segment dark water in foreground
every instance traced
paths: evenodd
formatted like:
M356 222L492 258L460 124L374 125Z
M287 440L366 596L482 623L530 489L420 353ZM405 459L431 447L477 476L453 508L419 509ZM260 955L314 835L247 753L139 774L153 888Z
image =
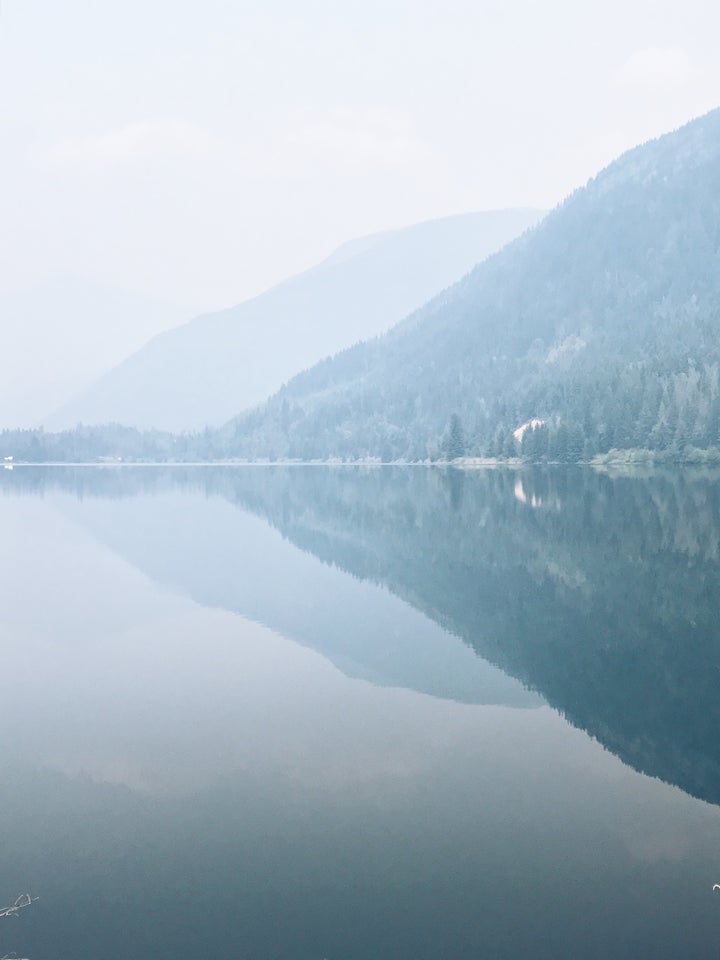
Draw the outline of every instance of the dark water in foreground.
M438 960L448 958L718 958L720 943L720 836L720 479L692 472L616 479L581 470L463 474L424 469L232 468L23 468L0 472L0 711L0 900L8 902L24 889L42 898L17 920L0 918L0 952L38 960L205 957L259 960Z

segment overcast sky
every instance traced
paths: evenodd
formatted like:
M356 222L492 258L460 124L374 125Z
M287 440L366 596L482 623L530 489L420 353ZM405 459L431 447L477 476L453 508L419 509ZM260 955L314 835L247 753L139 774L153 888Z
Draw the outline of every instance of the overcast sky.
M347 238L447 214L512 206L552 206L622 151L720 104L720 5L714 0L268 0L0 0L0 293L62 274L91 279L198 309L230 305L317 261Z

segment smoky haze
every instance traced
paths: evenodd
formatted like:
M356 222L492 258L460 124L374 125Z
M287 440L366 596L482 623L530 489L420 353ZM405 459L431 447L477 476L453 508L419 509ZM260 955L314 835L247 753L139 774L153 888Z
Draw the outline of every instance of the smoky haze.
M66 274L179 305L187 316L239 302L316 263L350 238L470 210L520 207L549 208L626 148L679 125L720 102L720 66L716 54L720 9L706 0L579 4L564 0L494 0L480 4L466 0L368 0L252 3L209 0L200 7L186 0L100 4L85 0L3 0L0 16L0 123L4 136L0 162L0 291L18 291Z
M470 214L437 220L348 242L321 264L231 309L198 317L168 333L160 335L45 420L51 428L72 427L77 423L117 422L136 427L181 431L221 425L240 411L262 402L298 371L361 340L379 335L468 272L473 266L536 224L542 213L531 210L512 210Z

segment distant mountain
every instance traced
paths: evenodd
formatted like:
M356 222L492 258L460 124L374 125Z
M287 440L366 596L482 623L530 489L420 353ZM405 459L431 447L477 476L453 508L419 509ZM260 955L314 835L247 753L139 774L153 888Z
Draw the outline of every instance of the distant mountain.
M427 458L445 453L514 454L520 449L512 431L533 418L543 422L526 432L521 451L533 459L576 460L617 446L680 450L720 444L720 111L716 110L675 132L630 151L569 198L538 225L382 337L351 348L297 376L262 409L237 418L223 434L225 450L244 456Z
M44 422L48 413L85 388L154 335L183 321L186 317L180 308L108 287L70 278L60 278L29 289L0 295L0 352L3 367L0 379L0 427L33 427Z
M129 426L181 431L223 424L240 411L260 403L296 373L323 357L383 332L536 222L542 214L531 210L509 210L455 216L352 241L316 267L240 305L221 312L200 316L180 328L158 336L63 408L47 424L55 429L75 426L76 422L90 423L119 422Z

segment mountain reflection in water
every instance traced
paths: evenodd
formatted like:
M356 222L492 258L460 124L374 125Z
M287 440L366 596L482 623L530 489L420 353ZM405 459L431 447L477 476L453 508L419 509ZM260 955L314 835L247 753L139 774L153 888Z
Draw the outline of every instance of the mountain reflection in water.
M720 589L720 481L702 474L665 473L641 480L577 470L467 473L418 469L279 468L93 471L76 469L14 471L4 487L57 486L100 501L74 513L92 532L147 575L202 604L239 612L317 649L350 674L460 700L533 705L533 697L486 667L489 662L533 691L631 765L712 803L720 803L720 759L716 736L720 725L720 635L717 618ZM274 544L260 544L261 525L248 529L248 514L223 512L183 510L181 495L188 487L262 517L302 551L323 562L309 567L297 553L282 556ZM372 604L359 586L335 575L338 569L386 591L374 591ZM462 639L485 663L449 643L443 630ZM111 509L119 498L134 498L136 509ZM400 626L394 597L405 601ZM177 500L146 495L173 491Z
M583 469L466 472L418 468L143 468L22 468L1 473L3 627L6 665L0 686L6 716L0 835L0 873L18 887L43 888L36 921L17 925L0 949L43 957L189 957L198 951L218 957L471 957L711 956L717 906L710 897L720 850L718 811L689 797L720 803L717 598L720 594L720 484L712 474L668 472L642 478L601 475ZM628 767L681 788L686 796L632 772ZM598 749L584 730L628 766Z

